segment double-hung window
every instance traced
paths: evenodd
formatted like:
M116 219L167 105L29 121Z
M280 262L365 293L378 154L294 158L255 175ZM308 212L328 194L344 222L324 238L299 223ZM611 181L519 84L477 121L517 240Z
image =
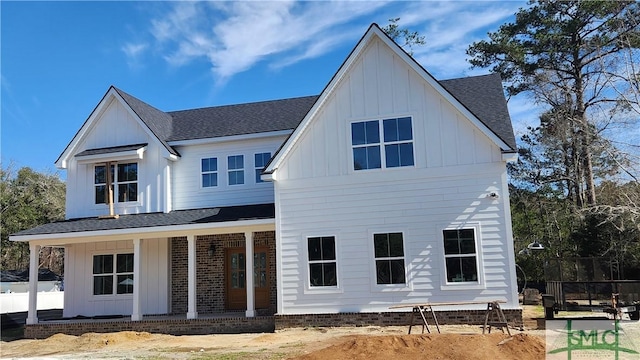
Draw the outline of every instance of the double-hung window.
M130 202L137 201L138 169L137 163L125 163L119 164L111 165L109 169L112 183L111 186L114 191L114 200L118 202ZM102 204L107 203L108 198L107 189L107 165L97 165L94 169L94 177L95 199L95 204Z
M271 153L267 152L263 153L259 153L255 154L254 158L255 176L255 181L256 183L260 183L264 182L261 178L261 174L264 168L271 157Z
M447 282L478 282L477 255L476 250L475 231L472 227L467 229L452 229L443 231L446 269L446 276Z
M386 233L374 234L374 250L375 256L376 278L377 284L405 284L405 265L403 243L403 233Z
M244 184L244 155L234 155L232 156L228 156L228 185L235 185Z
M133 253L126 254L113 254L97 255L93 256L93 295L129 294L133 293Z
M335 237L331 236L325 237L310 237L307 239L308 247L309 271L310 287L337 286L337 273L336 260Z
M203 188L210 187L216 187L218 184L218 175L217 158L213 157L214 158L203 158L201 161L202 186Z
M409 117L395 118L357 122L351 123L351 134L354 166L354 170L401 167L414 165L412 121L410 116ZM381 132L383 136L381 140Z

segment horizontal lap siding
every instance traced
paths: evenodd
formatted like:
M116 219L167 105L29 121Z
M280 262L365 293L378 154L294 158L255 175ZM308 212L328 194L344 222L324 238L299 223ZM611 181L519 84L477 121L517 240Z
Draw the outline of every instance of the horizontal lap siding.
M330 93L306 130L276 172L278 243L280 253L281 301L282 314L321 313L352 311L386 311L389 305L400 302L480 300L495 298L507 300L510 307L517 307L516 292L511 288L513 255L507 255L511 238L505 206L507 197L506 170L499 148L430 85L378 40L373 40ZM362 171L353 171L350 123L356 121L377 120L399 116L412 116L415 167ZM442 227L466 223L480 226L480 250L485 289L443 290L444 269ZM371 233L404 231L407 279L411 289L400 291L381 291L375 284L375 271ZM306 236L336 235L339 290L331 293L321 293L308 288ZM500 194L498 200L487 197L491 191Z
M506 273L507 261L505 254L507 250L502 202L486 198L487 190L493 188L500 177L485 172L463 181L445 177L434 180L394 180L386 184L370 183L343 185L339 188L317 186L312 188L297 187L292 180L290 191L284 182L280 195L281 213L280 245L282 257L283 305L287 313L305 313L319 307L326 311L382 311L391 304L402 301L456 301L462 296L477 298L484 296L511 298L508 286L510 275ZM469 291L441 290L443 274L442 231L444 226L464 223L481 224L481 243L486 289ZM405 235L407 278L412 290L391 293L378 291L374 284L373 255L371 233L377 229L388 231L403 231ZM339 256L338 269L342 292L335 294L314 294L307 290L306 236L324 233L329 235L335 234Z
M173 193L173 204L175 210L199 208L267 203L274 202L273 184L269 182L255 183L254 158L255 153L269 152L273 155L285 138L280 136L275 138L218 143L207 145L181 146L177 148L181 155L180 161L176 162L172 173ZM228 186L227 157L233 155L244 155L245 184ZM211 188L201 188L201 159L216 157L218 164L218 186Z

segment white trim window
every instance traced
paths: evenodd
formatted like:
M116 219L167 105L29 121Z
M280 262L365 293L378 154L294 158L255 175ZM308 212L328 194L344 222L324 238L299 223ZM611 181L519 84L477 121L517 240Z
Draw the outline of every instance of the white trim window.
M133 253L124 253L122 254L101 254L93 256L93 295L133 294L133 260L134 258Z
M271 153L269 152L266 152L262 153L256 153L254 156L255 178L255 183L260 183L264 182L261 178L261 173L271 157Z
M309 270L309 281L310 287L337 287L337 267L335 236L323 236L321 237L307 237Z
M217 160L216 156L211 158L205 158L201 159L201 185L203 188L212 187L218 187L218 169Z
M373 235L374 245L374 251L376 275L376 282L378 285L397 284L406 284L404 251L403 238L403 233L398 232L392 233L377 233Z
M112 184L114 191L114 200L121 203L126 202L133 202L137 201L138 193L138 163L120 163L110 165ZM107 180L106 165L95 165L94 171L95 204L106 204L108 199L107 188ZM117 165L117 172L115 170Z
M391 118L387 119L356 122L351 123L351 134L354 170L360 170L397 167L414 166L413 136L412 127L412 117L402 117L400 118ZM384 156L381 155L381 148L384 148ZM379 133L383 134L382 141Z
M233 155L228 157L228 168L227 166L228 174L228 185L239 185L244 184L244 155Z
M443 229L444 249L446 276L447 283L479 283L478 260L475 231L475 228L463 228L459 229Z

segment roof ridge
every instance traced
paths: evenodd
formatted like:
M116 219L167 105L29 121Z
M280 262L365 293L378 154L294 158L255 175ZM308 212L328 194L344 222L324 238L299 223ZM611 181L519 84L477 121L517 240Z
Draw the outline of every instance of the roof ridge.
M209 106L187 109L167 111L166 113L170 115L185 112L191 111L212 109L219 108L223 108L244 106L251 105L271 103L284 101L291 100L295 100L309 98L317 97L320 95L308 95L306 96L300 96L287 98L266 100L249 102L245 103L238 103L221 105Z

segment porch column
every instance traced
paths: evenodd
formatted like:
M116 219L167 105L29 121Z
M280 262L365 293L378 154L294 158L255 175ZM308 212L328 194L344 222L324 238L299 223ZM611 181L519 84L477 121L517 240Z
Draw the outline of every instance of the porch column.
M254 279L254 249L253 232L245 232L246 265L245 269L247 305L246 316L249 317L255 317L255 302Z
M141 302L140 293L142 276L141 269L141 246L142 240L138 238L133 239L134 251L133 255L134 257L133 262L134 267L133 270L133 309L131 317L131 321L138 321L142 320Z
M30 243L29 245L30 251L30 260L29 281L28 304L28 316L26 320L26 324L38 324L37 311L37 302L38 280L39 256L41 246Z
M195 235L187 235L188 247L188 306L187 319L197 319L196 302L196 252Z

